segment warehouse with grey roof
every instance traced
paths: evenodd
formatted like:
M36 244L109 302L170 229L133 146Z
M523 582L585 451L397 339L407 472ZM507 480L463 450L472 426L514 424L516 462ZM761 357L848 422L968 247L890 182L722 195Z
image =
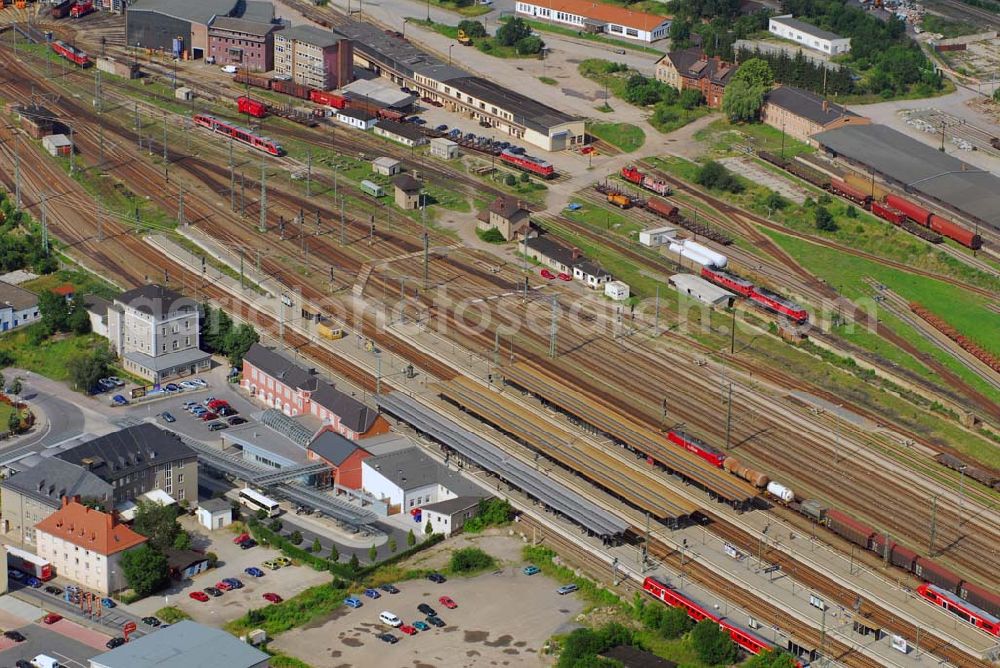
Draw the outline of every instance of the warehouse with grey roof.
M256 22L271 23L274 17L273 4L266 2L235 0L137 0L126 9L126 44L130 47L137 46L142 49L160 50L169 53L173 52L175 39L179 40L179 56L199 60L209 53L209 26L216 17L234 17Z
M873 170L891 184L923 197L927 203L955 212L975 222L979 222L1000 231L1000 179L991 173L967 163L883 125L873 124L843 127L814 135L813 139L830 154L841 158L865 171Z

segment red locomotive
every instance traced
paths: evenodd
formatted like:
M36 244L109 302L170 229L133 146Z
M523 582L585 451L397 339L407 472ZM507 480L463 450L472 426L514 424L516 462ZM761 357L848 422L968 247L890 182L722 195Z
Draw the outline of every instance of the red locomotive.
M254 134L248 130L206 114L195 114L193 119L196 124L228 137L232 137L234 140L274 156L279 156L283 154L283 148L273 140Z
M94 5L92 0L86 0L82 2L79 2L71 7L69 14L71 18L79 18L95 11Z
M755 287L749 298L754 304L759 306L764 309L778 314L786 316L798 324L804 324L808 319L808 312L803 308L797 304L777 294L763 288Z
M754 289L753 283L743 278L712 267L703 266L701 272L702 277L708 280L745 297L749 298Z
M553 165L547 161L525 154L515 154L508 149L504 149L499 156L502 161L524 171L538 175L546 179L550 179L555 177L555 171Z
M726 457L724 453L713 446L709 445L694 437L670 431L667 436L668 440L677 445L693 453L714 466L721 468Z
M662 196L669 196L672 192L671 187L665 182L654 178L640 171L634 166L628 166L622 168L620 173L622 178L643 188Z
M87 67L90 63L88 54L60 40L56 40L51 43L51 48L59 55L73 62L80 67Z
M672 587L652 577L646 577L643 583L643 590L666 605L683 609L691 619L696 622L706 619L710 619L718 624L722 630L727 633L735 644L748 653L756 655L766 650L772 650L776 649L773 644L749 632L738 627L723 617L719 617L688 598ZM796 661L797 668L801 668L803 663Z
M1000 636L1000 619L986 611L964 600L951 592L929 583L924 583L917 588L917 593L922 597L935 605L939 606L967 622L996 636Z
M266 116L268 112L268 105L264 102L247 97L242 96L237 99L238 111L258 118L262 118Z

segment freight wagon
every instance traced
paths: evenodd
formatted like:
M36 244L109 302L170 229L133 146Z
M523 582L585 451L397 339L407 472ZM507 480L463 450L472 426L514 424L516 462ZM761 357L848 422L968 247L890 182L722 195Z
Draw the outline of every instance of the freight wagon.
M998 487L1000 484L1000 477L986 470L976 466L968 464L959 458L947 453L941 453L935 457L935 460L942 465L957 471L964 471L964 475L969 477L988 487Z
M315 103L337 109L344 109L347 105L347 99L344 97L335 93L321 91L313 89L310 92L309 100Z
M384 196L384 191L381 186L369 180L362 180L360 184L360 189L367 194L373 197L379 198Z
M277 80L272 80L271 85L271 90L294 97L309 100L311 90L309 87L289 81Z
M71 8L75 3L76 0L64 0L51 8L50 14L53 19L61 19L66 17L69 13Z
M898 226L902 224L906 220L906 216L900 211L886 204L873 200L871 203L871 213Z
M873 528L836 509L831 508L826 512L827 525L834 533L867 550L873 536L876 532Z
M238 71L234 77L235 82L264 89L270 90L272 86L272 80L265 76L252 74L244 71Z
M857 189L838 179L831 179L829 185L829 191L851 201L867 209L871 204L871 196L861 190Z
M244 113L257 118L262 118L266 116L268 111L268 105L264 102L244 96L237 98L237 104L239 113Z
M669 196L672 192L672 188L664 181L655 178L638 170L635 166L628 166L622 168L620 172L622 178L643 188L662 196Z
M696 234L724 245L732 244L733 239L715 229L689 219L680 214L678 208L657 197L649 197L643 206L651 212Z
M969 582L963 582L959 589L958 593L962 598L996 616L1000 617L1000 596L984 588Z

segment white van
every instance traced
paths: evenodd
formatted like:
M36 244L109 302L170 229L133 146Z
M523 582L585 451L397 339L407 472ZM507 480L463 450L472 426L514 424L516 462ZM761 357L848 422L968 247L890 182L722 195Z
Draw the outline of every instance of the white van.
M398 627L402 625L402 621L395 615L388 611L384 611L379 614L379 620L383 623L392 627Z
M30 663L36 668L60 668L60 665L56 659L43 654L41 654L33 658Z

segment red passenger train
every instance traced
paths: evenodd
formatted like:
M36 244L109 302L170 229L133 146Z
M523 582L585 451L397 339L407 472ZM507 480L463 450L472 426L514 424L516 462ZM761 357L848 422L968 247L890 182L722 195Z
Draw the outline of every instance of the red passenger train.
M735 644L748 653L756 655L766 650L776 650L776 646L762 638L733 624L725 618L716 615L689 599L672 587L652 577L646 577L643 583L643 590L668 606L684 609L690 618L696 622L706 619L710 619L719 624L720 628L727 633ZM796 661L796 666L801 668L803 664Z
M228 137L232 137L234 140L275 156L283 155L283 148L273 140L254 134L248 130L206 114L195 114L193 119L196 124Z
M721 468L726 457L724 453L718 449L694 437L684 434L679 434L673 431L669 431L667 437L669 441L693 453L704 460L717 467Z
M88 54L61 40L51 41L51 47L54 52L67 59L79 66L84 67L88 66L90 62Z
M967 622L996 636L1000 636L1000 619L986 611L966 601L954 594L933 584L925 583L917 587L917 592L920 596L934 604L941 607Z
M533 173L546 179L554 178L556 174L553 165L547 161L525 154L515 154L508 149L504 149L499 156L502 161L526 172Z

